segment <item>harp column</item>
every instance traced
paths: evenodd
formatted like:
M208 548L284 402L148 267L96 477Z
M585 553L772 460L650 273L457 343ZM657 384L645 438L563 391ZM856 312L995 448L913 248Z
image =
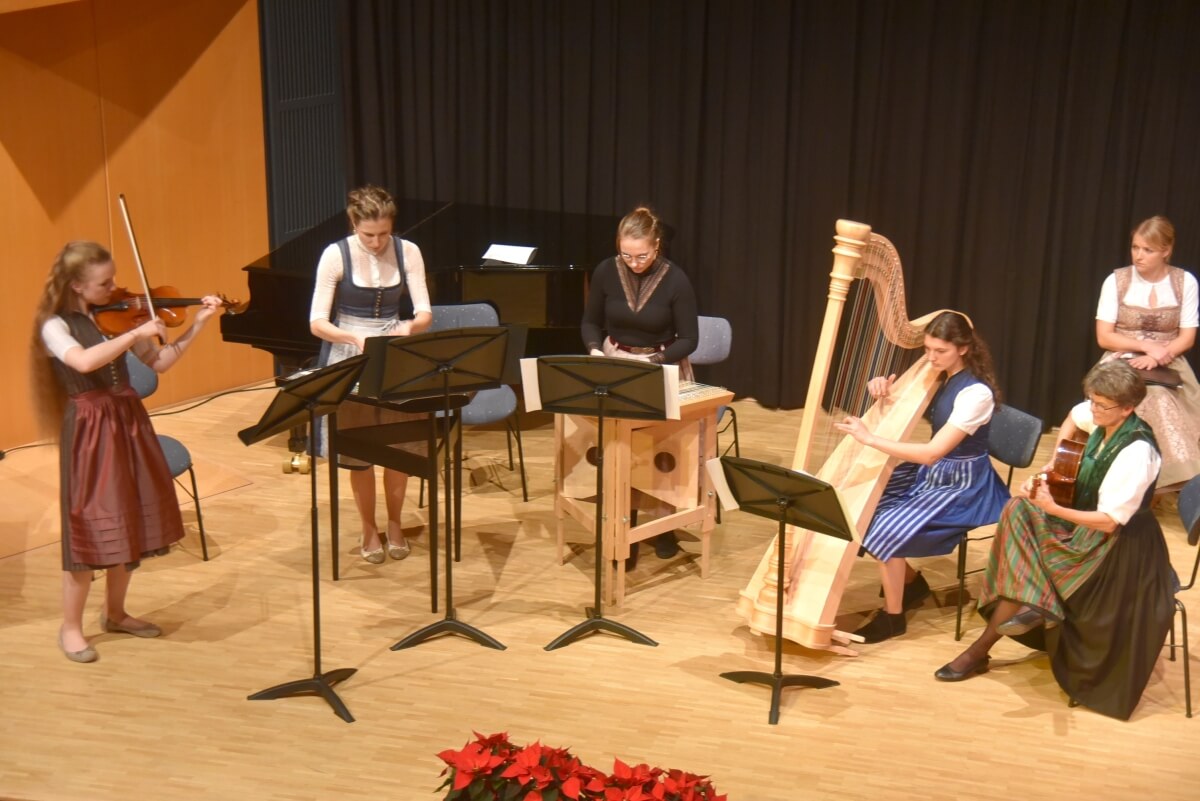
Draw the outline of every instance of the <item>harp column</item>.
M809 391L804 405L800 432L795 450L792 469L812 472L807 462L817 421L821 414L821 406L844 305L853 281L859 276L861 259L870 237L871 227L866 224L839 219L836 224L835 246L832 251L834 256L828 300L809 386Z

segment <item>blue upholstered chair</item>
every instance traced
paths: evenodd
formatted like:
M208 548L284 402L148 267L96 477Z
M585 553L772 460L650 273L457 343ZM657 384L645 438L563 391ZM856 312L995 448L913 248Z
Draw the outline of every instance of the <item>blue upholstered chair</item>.
M729 321L722 317L699 316L699 344L689 358L692 365L701 365L712 364L724 361L730 355L732 340L732 330ZM736 412L731 406L723 405L717 409L718 436L732 427L733 440L722 452L718 446L719 455L726 455L731 448L736 456L740 456Z
M1175 627L1173 623L1168 642L1169 659L1175 662L1175 651L1179 648L1183 653L1184 687L1186 711L1186 717L1192 717L1187 621L1186 609L1179 597L1179 593L1194 588L1200 566L1200 548L1198 548L1196 559L1190 579L1186 585L1181 585L1176 592L1175 601L1175 612L1180 621L1180 642L1176 644ZM1178 499L1178 511L1190 546L1200 546L1200 476L1194 476L1185 486Z
M201 543L203 561L208 559L206 538L198 493L198 489L190 453L186 447L176 439L167 435L157 434L158 440L163 451L171 476L194 502ZM129 351L125 355L131 386L140 398L144 399L156 391L158 384L158 374ZM191 490L180 480L180 476L186 471L190 478Z
M1011 487L1014 468L1026 468L1032 463L1043 428L1042 420L1010 406L1001 405L995 411L990 422L989 437L989 452L992 457L1008 466L1006 485ZM968 571L966 567L968 544L993 538L994 533L972 538L968 530L959 543L957 571L958 586L955 640L961 640L963 607L966 598L965 581L967 575L982 572L984 567Z
M517 396L511 387L504 385L499 388L478 391L469 403L460 410L460 419L463 427L482 425L503 421L505 425L509 470L517 468L513 458L513 440L516 439L523 500L528 501L527 487L520 428L516 412L518 408ZM494 307L487 303L434 306L431 331L446 330L467 327L487 327L500 325L498 315ZM424 482L422 479L418 504L424 505Z

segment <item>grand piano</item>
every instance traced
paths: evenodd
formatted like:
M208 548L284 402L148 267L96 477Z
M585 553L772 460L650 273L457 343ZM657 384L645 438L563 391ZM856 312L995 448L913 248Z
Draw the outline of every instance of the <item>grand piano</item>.
M490 301L497 309L502 323L528 326L525 356L583 352L579 332L590 271L602 258L612 255L619 217L535 211L469 204L399 199L394 233L417 244L423 253L431 301L435 305ZM243 314L219 318L224 341L248 344L272 353L277 358L277 372L283 374L305 366L318 352L319 340L310 333L308 319L317 262L325 246L350 233L346 215L339 212L245 267L250 303ZM483 265L483 254L491 244L535 246L534 265Z

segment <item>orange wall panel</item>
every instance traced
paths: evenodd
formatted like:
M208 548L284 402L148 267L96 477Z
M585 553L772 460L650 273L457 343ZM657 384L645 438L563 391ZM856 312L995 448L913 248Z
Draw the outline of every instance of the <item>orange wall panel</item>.
M139 283L116 200L118 192L127 196L141 253L152 285L172 284L188 296L220 291L241 298L246 292L241 266L268 251L265 171L256 3L251 0L94 0L0 15L0 94L23 113L0 115L0 202L0 233L9 248L11 269L18 267L19 312L0 323L6 359L24 376L31 315L52 257L68 238L94 238L111 247L118 265L118 281L133 289ZM222 343L214 320L175 369L165 376L153 401L159 405L248 383L270 375L270 357L244 346ZM5 397L0 423L0 448L36 438L26 383Z

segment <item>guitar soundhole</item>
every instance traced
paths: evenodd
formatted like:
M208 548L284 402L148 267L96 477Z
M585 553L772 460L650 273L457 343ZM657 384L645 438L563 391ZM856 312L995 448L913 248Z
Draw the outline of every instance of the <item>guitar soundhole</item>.
M675 458L672 454L665 452L658 452L654 458L654 464L656 469L660 472L666 474L674 471L676 464Z
M586 452L585 458L588 463L594 467L597 467L599 463L598 454L598 448L595 446L591 446Z

